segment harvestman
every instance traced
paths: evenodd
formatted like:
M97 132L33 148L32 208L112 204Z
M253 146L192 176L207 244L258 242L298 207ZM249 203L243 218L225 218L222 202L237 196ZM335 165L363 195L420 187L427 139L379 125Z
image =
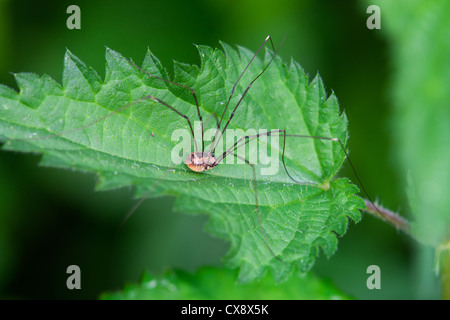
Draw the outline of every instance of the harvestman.
M285 161L286 137L305 138L338 142L344 153L359 183L373 208L382 215L378 208L373 202L364 187L355 169L341 140L337 138L327 137L292 134L287 134L286 130L281 129L277 130L271 130L266 132L253 135L248 135L240 138L228 149L218 156L215 155L215 150L218 146L218 142L224 133L234 116L237 109L254 83L267 69L277 54L270 34L265 39L253 56L236 81L233 86L221 117L217 124L217 129L210 146L205 152L203 134L203 120L201 115L197 97L194 89L172 81L158 77L149 73L131 62L138 69L153 78L161 80L186 89L190 91L194 99L196 105L202 137L202 149L199 151L190 119L163 101L151 95L147 96L141 99L150 99L167 107L172 110L185 119L188 123L194 142L195 151L189 154L185 159L185 163L193 172L201 172L210 170L214 168L218 165L230 154L242 160L252 168L253 174L253 182L256 212L261 232L263 236L266 247L274 258L284 263L273 251L270 246L265 232L262 226L262 222L258 204L257 185L255 166L246 159L234 153L239 148L251 141L265 135L266 136L276 135L283 136L282 162L285 172L291 180L298 184L306 184L304 182L294 179L287 169ZM234 93L238 83L260 51L269 40L274 53L272 57L260 73L250 82L235 106L230 116L222 129L220 129L223 119ZM138 207L136 206L130 211L132 212Z
M188 123L194 144L195 151L190 153L185 159L185 163L188 168L195 172L201 172L211 170L220 164L227 156L231 155L242 160L252 168L253 178L253 185L255 197L255 205L257 217L260 228L266 247L274 258L284 263L273 251L269 243L263 227L259 209L255 165L246 159L234 153L239 148L253 140L263 136L267 136L278 135L283 137L282 160L284 169L288 177L294 182L298 184L308 184L294 179L288 170L285 161L286 138L291 137L333 141L338 143L342 149L349 164L370 204L372 209L383 215L371 199L364 187L349 157L344 145L340 139L331 137L316 136L293 134L287 134L286 130L282 129L273 130L253 135L247 135L238 139L233 145L221 154L216 156L215 151L221 138L234 116L236 111L252 86L255 81L263 74L277 55L271 36L269 35L265 39L244 69L234 84L231 91L220 120L216 118L217 124L217 129L208 150L205 150L204 131L203 120L201 114L197 96L194 89L185 85L166 79L156 76L146 71L129 60L128 62L142 72L151 77L188 90L192 95L196 106L197 114L200 123L201 137L201 152L199 149L190 118L159 98L149 95L143 97L130 103L87 125L74 129L47 136L32 138L32 140L37 140L44 139L55 136L60 136L85 129L94 125L136 104L149 99L166 107L185 119ZM262 70L248 85L239 99L225 125L221 128L224 117L239 82L258 54L268 41L270 41L274 54ZM128 213L125 219L125 222L146 197L145 195ZM153 187L150 191L161 181L162 177Z

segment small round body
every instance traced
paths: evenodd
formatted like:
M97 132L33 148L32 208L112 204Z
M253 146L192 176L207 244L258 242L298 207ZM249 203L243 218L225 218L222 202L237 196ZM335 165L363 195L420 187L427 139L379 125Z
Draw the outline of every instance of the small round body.
M216 160L214 156L211 152L202 152L196 151L198 152L193 152L189 154L186 158L185 163L190 169L196 172L200 172L209 170L217 166Z

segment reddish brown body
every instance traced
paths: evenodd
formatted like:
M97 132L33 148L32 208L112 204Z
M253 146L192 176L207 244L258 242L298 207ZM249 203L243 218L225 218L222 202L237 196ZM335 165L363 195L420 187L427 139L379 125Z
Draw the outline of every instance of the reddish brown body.
M214 156L211 152L192 152L186 157L185 164L192 170L196 172L200 172L209 170L217 166L216 160Z

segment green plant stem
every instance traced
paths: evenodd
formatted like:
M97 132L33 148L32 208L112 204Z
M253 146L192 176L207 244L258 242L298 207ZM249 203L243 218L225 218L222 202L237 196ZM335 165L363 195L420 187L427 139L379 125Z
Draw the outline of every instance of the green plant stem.
M411 235L411 226L409 222L405 219L394 212L379 205L375 205L369 200L363 199L366 205L366 211L374 216L383 220L387 222L393 226L397 229L402 231L410 235Z

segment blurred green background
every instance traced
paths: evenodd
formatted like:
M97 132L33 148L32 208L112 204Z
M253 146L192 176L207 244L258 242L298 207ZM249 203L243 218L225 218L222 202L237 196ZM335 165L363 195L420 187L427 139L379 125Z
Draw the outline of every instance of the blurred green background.
M300 63L311 78L319 71L329 92L334 91L349 120L351 158L370 195L389 208L400 211L403 216L411 218L406 197L406 177L399 173L392 144L391 103L388 88L394 71L389 44L382 30L368 30L366 26L368 3L359 1L276 1L260 0L226 1L222 0L160 1L129 0L125 1L62 1L0 0L0 83L17 88L11 73L22 72L47 73L60 83L66 47L104 76L105 45L140 63L148 46L170 71L174 60L198 65L199 59L194 43L218 47L220 40L233 45L238 44L255 51L267 35L271 34L277 46L287 31L288 35L279 53L286 62L292 57ZM183 215L172 211L173 198L164 198L147 200L118 233L118 228L123 217L134 204L132 189L94 193L96 177L90 174L38 167L39 156L0 152L0 298L97 298L102 291L119 289L125 282L136 282L144 269L158 273L170 268L193 270L202 265L220 265L228 244L207 234L202 229L207 217ZM331 280L347 294L364 299L390 299L439 298L437 279L432 272L432 251L418 247L412 240L385 223L364 214L362 221L356 225L352 223L346 236L340 239L338 252L331 258L320 257L312 272ZM73 263L81 267L82 290L71 291L66 288L66 268ZM381 267L382 289L371 291L366 288L366 268L373 263ZM81 9L81 30L68 30L66 26L66 7L76 3ZM355 180L347 164L340 174Z

